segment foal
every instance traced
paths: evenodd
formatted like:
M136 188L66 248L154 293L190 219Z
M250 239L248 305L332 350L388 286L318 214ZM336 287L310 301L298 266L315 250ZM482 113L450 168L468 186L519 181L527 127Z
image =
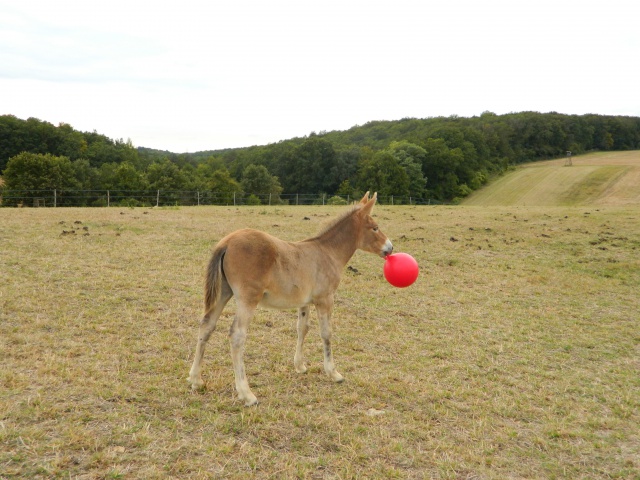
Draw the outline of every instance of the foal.
M256 404L257 399L250 389L245 372L243 357L248 326L258 305L279 309L298 308L297 330L298 334L294 363L296 371L303 374L306 370L302 347L308 328L309 305L314 305L318 314L324 349L324 369L328 376L337 383L344 380L335 368L332 356L330 319L334 300L334 293L338 286L343 269L358 248L384 257L392 253L393 245L380 230L370 214L378 196L375 192L370 200L368 191L357 205L335 220L315 237L299 242L287 242L260 231L249 229L238 230L224 237L215 247L207 270L205 286L205 312L201 321L194 361L188 379L194 389L202 388L201 365L205 346L223 309L232 296L236 297L237 310L230 332L231 350L237 394L247 407Z

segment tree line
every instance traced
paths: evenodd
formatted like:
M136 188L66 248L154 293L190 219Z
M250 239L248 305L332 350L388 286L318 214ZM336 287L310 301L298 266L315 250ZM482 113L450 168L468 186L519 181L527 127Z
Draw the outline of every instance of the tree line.
M95 132L81 132L64 123L56 125L33 118L23 120L11 115L0 116L0 169L5 189L31 191L56 188L59 192L74 190L184 190L213 191L230 196L243 192L274 196L299 193L356 196L367 190L378 191L381 196L428 198L449 201L464 197L513 165L525 162L562 157L568 151L577 154L594 151L640 149L640 117L524 112L501 115L486 112L479 116L463 117L407 118L395 121L375 121L343 131L321 132L281 141L269 145L181 154L141 147L135 148L130 141L114 140Z

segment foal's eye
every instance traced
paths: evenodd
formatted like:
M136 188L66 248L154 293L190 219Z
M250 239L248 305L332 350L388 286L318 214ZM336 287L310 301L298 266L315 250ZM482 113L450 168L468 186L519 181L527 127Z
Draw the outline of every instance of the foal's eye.
M379 228L380 227L376 226L371 229L375 232L378 232Z

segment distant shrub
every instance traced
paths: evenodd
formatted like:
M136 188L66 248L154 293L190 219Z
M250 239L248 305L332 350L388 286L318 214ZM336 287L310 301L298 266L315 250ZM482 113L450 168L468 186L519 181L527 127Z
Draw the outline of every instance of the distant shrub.
M146 202L142 202L134 198L126 198L128 199L123 199L117 202L116 205L122 207L136 207L149 206Z
M468 186L466 184L462 184L457 187L459 197L465 197L472 193L473 190Z
M253 194L252 194L248 196L245 201L246 205L250 205L254 206L257 205L261 205L261 201L259 197Z
M328 199L327 202L328 205L346 205L347 201L343 198L337 195Z

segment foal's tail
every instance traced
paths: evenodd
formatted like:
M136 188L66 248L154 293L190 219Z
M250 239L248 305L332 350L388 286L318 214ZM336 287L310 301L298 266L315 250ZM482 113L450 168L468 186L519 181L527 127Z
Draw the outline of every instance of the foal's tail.
M214 249L207 269L205 283L205 303L204 301L205 316L207 316L219 300L221 292L222 277L224 274L222 268L223 258L226 252L226 246Z

